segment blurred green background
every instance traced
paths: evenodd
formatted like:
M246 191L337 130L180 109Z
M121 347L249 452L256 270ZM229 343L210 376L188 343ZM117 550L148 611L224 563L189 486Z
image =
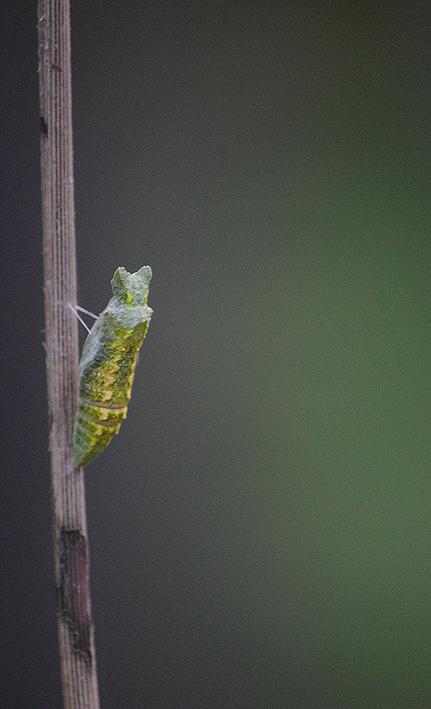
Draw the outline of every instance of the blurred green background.
M177 708L190 709L424 708L431 706L429 399L430 68L430 7L422 3L193 2L73 2L75 163L80 304L98 313L110 297L109 281L117 264L133 270L149 262L155 271L149 300L155 315L141 354L128 421L111 447L87 469L87 487L92 556L92 582L102 703L105 709ZM19 43L11 29L10 70L23 90L16 92L13 126L23 159L10 158L12 254L21 253L14 279L28 278L35 294L16 340L17 352L31 345L19 367L9 362L8 381L17 414L11 425L41 421L30 435L31 461L19 435L11 434L11 467L20 466L7 492L10 535L8 581L20 588L17 558L27 558L42 607L29 606L27 589L8 595L8 707L58 706L60 701L51 579L43 353L37 119L37 100L35 17L18 5L11 9L12 26L22 27ZM11 306L19 320L29 303L25 288ZM27 378L34 394L18 414L19 393ZM29 660L36 643L34 622L43 651L35 665ZM31 514L43 541L35 543Z

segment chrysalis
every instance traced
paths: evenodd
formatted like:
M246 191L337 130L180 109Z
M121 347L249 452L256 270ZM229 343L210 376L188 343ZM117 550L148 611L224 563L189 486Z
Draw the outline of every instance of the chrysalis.
M144 266L135 273L130 273L123 267L117 268L111 281L113 296L94 324L85 341L79 367L79 394L77 414L75 420L73 445L74 461L77 467L86 465L108 445L114 434L117 434L127 413L139 350L147 333L152 311L147 305L149 285L152 275L151 266Z

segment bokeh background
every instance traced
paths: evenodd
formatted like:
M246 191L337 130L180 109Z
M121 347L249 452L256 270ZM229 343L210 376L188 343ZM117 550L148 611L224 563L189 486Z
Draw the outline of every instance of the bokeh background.
M93 595L102 706L106 709L154 709L425 708L431 706L431 614L429 386L429 244L431 221L430 5L422 2L269 2L76 0L72 3L77 234L80 304L99 313L110 296L110 279L117 264L133 270L149 262L154 270L150 301L155 313L141 356L128 419L119 438L86 470ZM6 709L49 709L61 706L52 566L44 356L38 114L36 3L5 1L3 7L4 84L2 89L3 307L2 659L1 704Z

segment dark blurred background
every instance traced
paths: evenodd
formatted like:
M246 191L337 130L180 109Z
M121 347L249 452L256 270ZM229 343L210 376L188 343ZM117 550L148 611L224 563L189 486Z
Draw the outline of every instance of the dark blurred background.
M417 2L269 2L76 0L72 1L76 204L80 305L99 313L110 296L110 278L119 264L132 271L149 262L155 271L149 300L155 314L141 356L128 419L119 436L86 472L100 690L103 709L427 708L431 706L431 613L429 385L429 244L431 221L430 3ZM2 232L3 348L2 619L1 706L7 709L49 709L61 706L52 564L43 324L39 158L36 2L2 2Z

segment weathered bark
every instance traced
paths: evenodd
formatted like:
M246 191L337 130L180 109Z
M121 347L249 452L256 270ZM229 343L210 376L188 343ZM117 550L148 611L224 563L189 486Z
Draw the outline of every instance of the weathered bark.
M40 116L44 273L45 319L45 336L49 413L55 575L62 683L65 709L99 709L94 638L89 583L89 555L83 470L73 468L71 443L77 395L78 350L77 322L67 303L76 304L76 275L72 125L70 32L70 13L69 0L38 0Z

